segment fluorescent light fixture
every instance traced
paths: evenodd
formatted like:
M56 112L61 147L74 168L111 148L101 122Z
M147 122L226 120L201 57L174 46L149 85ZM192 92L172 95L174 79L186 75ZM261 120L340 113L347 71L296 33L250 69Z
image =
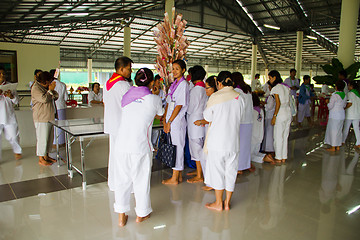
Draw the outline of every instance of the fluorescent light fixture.
M307 35L306 36L306 37L313 40L317 40L317 38L313 36Z
M263 34L263 31L262 30L258 25L256 21L254 21L253 16L248 12L247 8L243 6L242 2L240 0L236 0L236 1L243 10L255 25L259 31Z
M346 213L349 215L355 212L359 209L360 209L360 205L356 206L353 208L347 211Z
M266 24L264 24L264 27L277 30L280 30L280 27L270 25Z
M165 225L157 225L159 226L155 226L154 229L158 229L165 228L167 226Z
M85 16L89 15L89 13L67 13L67 16Z
M302 167L306 167L307 165L307 163L303 163L302 166Z

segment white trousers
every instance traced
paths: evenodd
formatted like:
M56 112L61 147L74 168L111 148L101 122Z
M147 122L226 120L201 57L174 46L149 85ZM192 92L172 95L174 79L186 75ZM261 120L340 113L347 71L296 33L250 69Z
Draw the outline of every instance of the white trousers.
M200 138L194 139L189 138L189 147L191 158L191 159L195 161L200 161L201 163L201 159L204 157L203 148L204 142L204 138Z
M304 104L300 104L299 102L298 107L298 122L301 123L303 121L304 117L311 117L310 110L310 104L311 103L307 102Z
M325 138L324 143L334 147L337 146L341 146L343 138L342 136L342 132L344 120L341 120L329 118L328 121L326 129Z
M35 127L36 131L37 145L37 156L47 156L48 152L52 151L51 150L52 139L53 139L51 135L52 135L52 126L50 123L46 122L34 122Z
M183 128L179 127L175 127L171 126L171 130L170 133L173 146L174 144L177 148L175 149L177 150L176 159L176 163L174 168L172 168L173 170L182 171L184 170L184 151L185 143L186 131L186 127Z
M239 161L239 152L220 152L214 151L209 149L207 157L206 165L205 180L205 184L209 185L213 188L217 190L224 190L232 192L234 191L237 174Z
M356 138L356 144L354 145L360 145L360 119L346 119L344 123L343 134L343 139L342 141L344 144L348 135L351 124L352 124Z
M251 149L251 159L253 162L262 163L263 163L263 159L265 156L266 155L260 152L261 142L252 142Z
M240 124L240 146L239 157L238 162L239 160L238 169L240 171L245 170L250 168L251 166L251 149L252 129L252 124Z
M150 196L150 184L152 161L152 153L142 153L138 154L130 153L117 153L114 163L115 172L116 176L115 181L115 196L114 211L118 213L125 213L130 211L130 204L131 192L133 188L136 203L135 212L138 217L144 217L152 212Z
M116 148L115 144L116 140L116 135L109 135L109 152L108 171L108 184L110 191L114 191L115 189L115 175L114 170L115 172L114 165L114 157L116 157L114 153Z
M288 140L290 129L291 119L285 120L281 120L277 119L274 126L274 135L273 133L274 140L275 158L279 160L283 159L287 159L288 147Z
M12 147L14 153L19 154L23 153L22 152L22 149L19 143L20 140L18 127L17 123L13 124L0 124L0 160L2 157L2 136L3 132L4 134L5 139L9 142Z
M53 142L54 146L56 143L56 139L55 139L58 134L58 144L65 144L65 135L64 131L61 130L57 128L54 128L54 138ZM57 112L57 116L58 116L57 120L66 120L66 109L58 109ZM56 136L56 132L57 130L57 134Z

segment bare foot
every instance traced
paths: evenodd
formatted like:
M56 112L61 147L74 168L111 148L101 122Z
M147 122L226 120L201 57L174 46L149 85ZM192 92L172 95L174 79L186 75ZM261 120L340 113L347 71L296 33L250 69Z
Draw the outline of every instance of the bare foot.
M53 164L52 163L45 160L45 158L41 157L39 157L39 165L45 166L49 166Z
M150 218L151 213L146 216L144 217L138 217L136 218L136 222L139 223L144 221L148 219L149 218Z
M222 201L220 204L218 204L215 202L211 203L209 203L205 204L205 207L209 209L219 211L223 211L223 205Z
M240 170L236 173L239 174L243 174L243 171Z
M191 171L193 172L189 172L185 175L189 176L193 176L197 175L197 172L195 171Z
M16 160L20 160L22 158L22 154L16 154L15 152L15 158Z
M336 150L336 148L334 147L329 148L325 149L330 152L335 152Z
M198 177L196 176L192 178L187 180L188 183L193 183L202 182L205 180L201 177Z
M183 182L183 178L181 173L180 172L178 181L179 183Z
M281 164L282 162L281 158L280 160L278 159L273 160L276 162L274 163L278 165Z
M176 185L180 183L176 180L172 178L170 178L165 180L164 181L163 179L162 184L169 185Z
M48 162L51 162L54 163L58 161L48 156L47 156L45 157Z
M128 215L123 215L123 217L121 217L120 213L119 215L119 226L122 227L126 225L128 219Z
M248 170L250 171L248 172L254 172L256 169L254 165L252 163L251 166Z
M228 211L229 209L230 211L230 203L225 200L224 203L224 210Z
M336 146L336 151L339 151L340 149L339 145L337 148Z
M211 187L207 186L204 186L203 185L202 190L207 191L215 190Z
M282 159L282 163L285 163L286 161L286 159Z
M263 159L263 161L271 164L275 164L275 162L271 155L267 154Z

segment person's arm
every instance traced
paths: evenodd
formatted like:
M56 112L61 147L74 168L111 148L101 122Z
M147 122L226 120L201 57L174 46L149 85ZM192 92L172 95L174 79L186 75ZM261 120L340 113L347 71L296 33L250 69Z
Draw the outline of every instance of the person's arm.
M276 104L275 102L275 110L271 123L273 125L275 125L277 115L279 111L281 104L280 99L278 94L274 94Z
M54 89L53 87L51 91L49 86L49 90L45 92L42 92L39 88L35 87L33 87L31 92L32 98L33 98L37 101L41 103L47 103L52 101L53 99L53 93Z
M204 126L210 123L204 119L200 120L196 120L194 123L195 125L200 126Z
M329 110L332 110L330 109L334 108L336 100L337 99L335 99L337 94L333 94L330 98L330 99L327 105Z
M168 122L164 124L164 129L165 133L169 133L171 130L171 124L175 118L176 118L182 108L182 105L177 105L173 111L170 117Z

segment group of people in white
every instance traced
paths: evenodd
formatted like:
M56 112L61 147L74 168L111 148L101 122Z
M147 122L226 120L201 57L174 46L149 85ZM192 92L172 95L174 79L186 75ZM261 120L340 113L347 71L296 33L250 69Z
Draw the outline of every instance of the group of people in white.
M299 100L297 120L300 124L306 116L311 124L310 104L313 93L310 87L310 76L305 75L302 86L295 77L296 70L290 70L290 77L283 82L280 73L274 69L268 73L269 80L263 87L265 94L265 100L261 101L245 82L242 74L238 72L221 71L217 76L211 76L205 79L206 72L199 64L187 70L191 78L190 84L185 78L186 64L183 60L175 60L172 65L172 72L174 80L165 94L161 88L159 77L155 78L151 70L143 67L137 71L135 77L135 86L130 86L128 79L131 77L133 61L127 57L120 57L115 62L115 72L106 83L100 100L100 85L93 84L94 95L91 101L104 105L104 132L109 134L109 148L108 185L110 190L115 192L114 210L119 214L119 226L124 226L129 218L126 214L130 209L130 194L134 193L136 201L136 222L141 222L149 218L152 211L150 197L150 183L153 154L154 149L151 140L152 126L155 117L162 120L164 132L170 134L172 142L176 147L176 162L170 178L161 183L176 185L183 181L185 139L188 134L191 158L196 161L196 171L188 174L192 176L187 182L192 183L205 181L204 190L215 190L215 202L205 204L207 208L219 211L230 209L231 198L235 188L235 182L238 174L245 170L252 170L251 161L259 163L284 163L288 157L288 138L293 114L291 105L295 97ZM352 123L356 137L356 147L360 148L360 95L355 80L348 83L341 79L336 84L336 92L332 95L328 104L329 112L329 120L326 130L325 143L330 145L329 151L337 151L345 141ZM34 120L37 137L37 154L41 165L51 165L55 160L48 156L50 121L54 120L56 111L53 101L60 98L56 87L62 91L61 84L53 81L53 75L47 72L38 72L32 90L32 99ZM22 151L19 142L19 134L16 119L12 105L18 101L16 94L8 91L0 94L0 136L4 132L6 138L12 145L15 156L19 160ZM0 69L0 85L6 84L4 69ZM65 108L57 108L58 119L64 118L64 112L58 111ZM343 92L345 85L349 92ZM295 95L299 89L299 98ZM60 139L61 145L66 140Z

